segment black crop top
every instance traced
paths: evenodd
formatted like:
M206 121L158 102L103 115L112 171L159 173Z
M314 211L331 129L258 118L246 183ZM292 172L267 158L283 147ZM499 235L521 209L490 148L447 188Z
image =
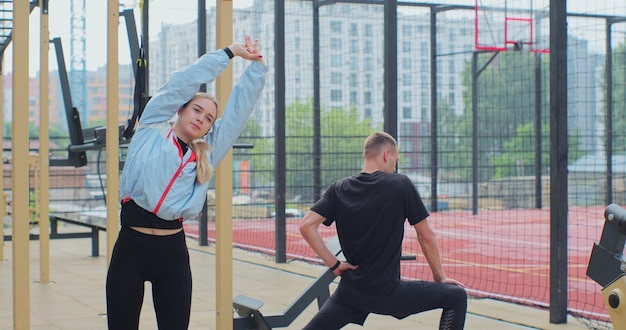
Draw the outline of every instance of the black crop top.
M175 220L171 221L164 220L137 205L132 199L122 200L121 217L121 226L153 228L158 229L177 229L182 228L182 221Z

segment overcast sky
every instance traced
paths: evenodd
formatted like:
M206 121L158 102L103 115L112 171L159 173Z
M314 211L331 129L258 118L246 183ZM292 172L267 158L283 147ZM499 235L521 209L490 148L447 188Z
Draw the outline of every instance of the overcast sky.
M106 64L107 0L86 0L86 6L86 65L88 70L94 70ZM198 0L149 0L150 25L149 29L151 37L157 34L162 23L185 23L195 21L197 17L196 11ZM71 0L49 0L49 22L50 38L61 37L67 68L70 69L70 38ZM39 70L39 42L40 18L39 11L37 7L30 17L30 59L29 70L31 76L35 76ZM122 64L131 62L128 47L128 39L124 19L120 19L119 32L119 60ZM139 4L139 0L120 0L121 8L133 8L138 31L141 27ZM5 54L5 67L8 71L12 71L12 51L10 47ZM233 0L233 7L245 7L250 5L253 0ZM50 52L50 69L56 69L56 59L55 54ZM206 0L207 7L215 6L215 0Z
M106 64L106 22L107 0L86 0L86 46L87 50L86 63L88 70L94 70ZM197 16L196 11L198 0L149 0L150 22L149 30L152 38L158 33L162 23L185 23L195 21ZM49 22L50 38L61 37L68 71L70 64L70 24L71 0L49 0ZM571 0L567 2L568 12L608 15L626 16L626 0ZM604 32L604 24L600 21L570 19L569 29L572 34L593 40L601 40ZM34 13L30 15L30 75L34 77L39 70L39 21L40 17L36 8ZM538 9L548 9L549 0L477 0L480 6L501 6L505 3L510 7L518 7ZM130 62L126 29L122 19L119 28L119 60L122 64ZM136 16L136 23L139 30L141 25L139 10L139 0L120 0L120 5L126 8L133 8ZM476 0L454 0L420 1L416 2L428 2L446 4L474 5ZM614 36L622 40L626 39L626 23L616 27ZM5 65L6 71L12 71L12 51L10 47L5 54ZM253 0L233 0L233 7L245 7L250 6ZM56 69L56 56L50 52L50 69ZM215 0L205 0L208 8L215 5Z

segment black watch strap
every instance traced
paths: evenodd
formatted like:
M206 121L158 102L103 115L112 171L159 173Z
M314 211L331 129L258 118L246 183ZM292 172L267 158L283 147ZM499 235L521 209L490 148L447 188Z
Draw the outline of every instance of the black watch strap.
M226 54L228 55L229 59L235 58L234 57L234 53L227 47L226 47L223 49Z

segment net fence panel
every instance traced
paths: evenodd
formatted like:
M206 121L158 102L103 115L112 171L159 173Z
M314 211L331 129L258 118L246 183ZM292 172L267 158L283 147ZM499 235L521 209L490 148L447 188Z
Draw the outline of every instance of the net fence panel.
M464 282L471 297L495 299L547 309L550 302L550 59L549 46L550 34L547 1L518 1L493 0L480 2L479 28L473 0L460 3L466 8L439 8L435 32L430 28L432 2L399 3L397 14L397 122L400 153L398 171L410 177L431 213L429 220L437 233L446 275ZM338 2L319 6L319 28L313 24L313 1L289 0L285 2L285 98L286 196L286 245L287 258L321 262L299 233L298 222L331 182L361 170L363 141L370 133L384 128L384 4L380 3ZM616 1L570 1L568 23L568 258L568 312L593 329L611 328L599 285L585 275L593 243L599 240L608 203L626 204L626 21L626 4ZM275 52L275 1L255 0L248 7L235 7L233 39L239 42L248 34L259 40L269 71L265 89L233 153L233 246L276 255L276 113ZM80 168L58 167L51 169L51 213L105 212L105 151L87 151L88 165ZM180 23L163 22L150 40L150 89L151 95L172 73L197 59L197 24L193 21ZM416 261L402 261L402 276L406 279L432 279L413 229L407 223L403 252L417 255ZM215 1L207 1L207 50L215 50ZM212 182L208 195L208 240L215 241L215 189ZM237 58L231 63L235 82L249 63ZM185 221L185 231L189 237L198 238L198 220ZM316 154L314 116L320 119L320 151ZM475 30L485 34L479 42L503 49L477 49ZM315 72L319 74L319 109L314 105ZM67 157L67 149L60 147L51 149L51 158ZM435 63L431 63L431 37L436 36ZM171 5L158 2L150 10L171 10ZM334 227L322 227L324 238L335 235ZM66 146L68 137L54 138L56 146ZM10 186L10 172L5 164L5 189ZM314 49L314 31L319 32L319 49ZM314 51L319 51L319 68L314 65ZM610 32L612 50L607 54L607 39ZM510 22L510 35L502 35ZM194 18L193 9L182 12ZM515 41L527 42L516 49ZM214 83L206 87L214 94Z
M614 203L624 205L625 152L624 143L624 107L626 103L624 91L625 54L626 48L624 41L626 25L623 18L626 13L626 4L603 0L594 7L574 3L572 10L582 14L568 19L568 128L570 132L568 193L570 197L569 224L569 246L568 253L570 278L580 280L570 280L568 284L574 294L568 298L571 312L591 328L611 328L600 285L584 275L593 243L599 241L604 223L604 211L607 204ZM611 46L611 54L607 53L609 39Z
M472 10L451 10L438 13L436 31L430 31L430 11L411 7L400 11L413 18L400 23L413 26L399 29L413 32L399 34L399 49L414 41L413 60L416 78L408 93L399 92L400 102L408 103L410 97L416 97L418 107L415 119L407 118L411 112L399 107L398 112L403 140L419 141L420 148L403 146L403 150L411 148L415 155L402 164L402 169L412 178L429 208L433 199L437 198L437 211L431 214L430 221L437 231L447 276L463 281L473 297L486 297L535 305L546 305L549 292L548 277L548 212L531 210L535 207L535 151L536 99L534 74L537 63L548 59L531 52L476 52L474 45L474 19ZM436 123L432 124L430 45L430 33L436 33ZM433 278L429 268L420 255L415 265L402 267L407 278ZM418 243L410 231L405 239L410 251L420 251ZM542 128L543 158L548 156L548 131ZM540 105L547 109L548 93L540 96ZM548 112L541 114L541 122L547 125ZM478 208L476 216L471 212L475 197ZM437 160L436 173L431 170L434 156ZM547 176L547 161L540 170ZM433 176L436 176L436 191L432 191ZM544 73L542 81L546 87L548 75ZM477 197L473 191L474 177L476 181ZM493 21L492 26L499 26L505 23ZM436 137L430 132L436 124ZM473 68L472 61L475 56L477 66ZM436 149L436 157L432 153L433 145ZM399 66L406 66L399 58ZM545 236L538 240L539 233Z

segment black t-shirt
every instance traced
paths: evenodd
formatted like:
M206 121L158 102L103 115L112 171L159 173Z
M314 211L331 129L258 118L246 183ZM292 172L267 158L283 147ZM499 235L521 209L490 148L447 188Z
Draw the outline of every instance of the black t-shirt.
M357 270L344 272L341 282L364 292L375 294L390 293L400 282L400 262L405 219L413 225L427 218L429 215L415 187L409 178L401 174L381 172L372 173L362 173L333 182L321 198L311 209L326 218L324 225L329 226L335 221L343 253L349 263L360 266Z

